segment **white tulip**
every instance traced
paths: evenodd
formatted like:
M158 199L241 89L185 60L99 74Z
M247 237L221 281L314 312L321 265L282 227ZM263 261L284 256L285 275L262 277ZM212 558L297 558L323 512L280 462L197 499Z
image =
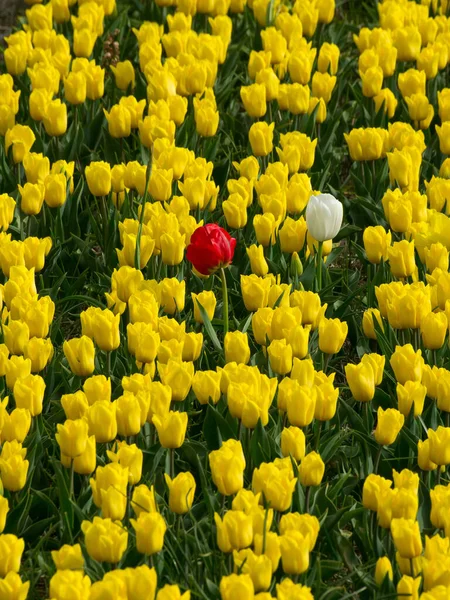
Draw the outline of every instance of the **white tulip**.
M306 210L306 221L308 230L312 237L321 242L333 239L337 234L341 228L343 217L343 210L342 203L330 194L318 194L320 195L310 197Z

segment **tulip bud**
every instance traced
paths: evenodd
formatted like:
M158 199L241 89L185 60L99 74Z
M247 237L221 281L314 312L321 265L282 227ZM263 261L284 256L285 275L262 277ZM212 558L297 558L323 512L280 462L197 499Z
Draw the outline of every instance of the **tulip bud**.
M246 464L245 459L240 441L232 440L225 441L219 450L214 451L209 454L209 459L211 470L212 478L220 493L224 495L233 495L243 488L243 474Z
M334 354L339 352L347 336L348 330L347 322L342 322L338 319L328 319L324 318L320 321L319 328L319 349L326 354Z
M13 159L15 163L21 163L26 155L30 150L34 143L36 138L30 127L18 124L6 131L5 138L5 153L7 154L10 147L12 146Z
M428 431L429 447L430 449L429 454L430 460L440 466L450 464L450 446L449 442L450 438L450 428L439 426L436 431L429 429Z
M15 200L7 194L0 194L0 227L4 232L8 229L14 217L14 212L16 204Z
M16 380L13 390L17 408L27 409L30 413L32 417L36 416L42 412L43 400L45 388L45 382L40 376L31 374L23 378Z
M268 303L269 293L271 286L270 279L258 277L254 274L247 276L241 274L241 290L245 306L248 311L257 311L260 309L265 308Z
M294 251L291 256L290 271L291 277L295 278L296 277L300 277L303 273L303 266L301 261L296 251Z
M390 362L394 372L397 381L403 385L407 381L420 381L422 377L422 373L424 362L421 351L420 349L415 352L411 344L407 344L403 346L396 346L395 350L391 357Z
M111 169L109 163L100 161L98 162L93 162L85 168L85 175L90 192L95 196L107 196L111 190Z
M62 424L57 424L57 432L55 436L62 453L71 458L75 458L85 451L88 438L88 425L86 421L81 419L75 420L66 420L63 426Z
M225 362L236 362L239 364L247 364L250 359L250 350L247 333L243 333L239 331L227 332L225 336L224 347L225 345Z
M414 254L414 241L410 242L403 240L400 242L396 242L387 250L390 267L393 275L398 278L404 278L412 275L416 266Z
M9 505L8 500L4 496L0 496L0 534L4 532L3 531L5 527L7 514L9 510Z
M2 483L5 489L12 492L20 491L25 485L27 477L29 462L24 459L26 453L26 449L22 454L11 454L7 451L9 442L5 442L3 446L3 450L0 457L0 474L2 479Z
M94 435L88 437L86 447L83 453L73 459L73 464L74 472L83 475L89 475L95 470L97 458L96 447L96 440ZM70 468L71 464L71 460L68 456L67 464L64 464L63 456L61 456L61 461L66 468Z
M363 506L368 509L375 511L377 511L379 503L377 498L392 486L392 481L385 479L378 475L372 473L365 480L363 488Z
M305 486L317 486L321 484L325 469L325 465L318 453L314 452L309 452L302 461L299 468L299 474L300 482Z
M240 550L251 545L253 538L253 526L252 517L241 511L236 511L232 510L225 513L223 521L216 512L214 518L217 530L217 543L221 551L225 553L229 553L233 550Z
M83 377L91 375L95 368L94 362L95 354L95 349L92 340L86 336L83 336L79 338L73 338L69 341L65 341L63 345L63 351L71 369L74 374Z
M136 548L138 552L148 555L152 555L161 551L164 543L164 537L167 527L163 517L157 512L153 512L149 513L141 513L137 519L129 519L136 532Z
M79 29L74 29L74 52L75 56L85 58L89 58L92 53L98 36L96 32L91 30L88 28L83 28Z
M308 203L306 211L306 222L309 232L316 240L321 241L329 240L334 238L341 228L343 211L341 203L330 194L321 194L317 196L311 196Z
M233 552L234 566L235 570L240 573L249 575L256 591L266 590L270 587L272 576L272 564L270 558L264 554L258 555L249 549L242 550ZM241 582L243 576L241 574Z
M197 133L203 137L211 137L216 134L219 124L219 113L215 105L207 99L200 100L196 98L194 100L194 115Z
M284 457L292 455L295 460L299 462L305 457L305 435L301 429L297 427L292 426L290 427L286 427L282 430L281 437L281 450Z
M386 130L375 128L362 128L358 129L352 129L350 134L344 134L345 139L349 148L351 160L358 161L377 160L385 156L385 141L388 136L388 132Z
M255 493L262 492L265 500L273 509L284 513L291 505L293 492L296 486L297 480L293 475L291 460L290 458L278 459L279 463L275 461L272 463L261 463L260 467L253 470L252 484L252 488ZM281 468L286 466L290 468ZM282 461L289 461L287 463Z
M169 509L176 514L184 514L188 512L192 505L194 498L196 486L195 480L191 473L188 472L184 473L180 473L172 480L169 475L165 474L166 483L169 489Z
M139 433L141 426L141 414L139 402L136 396L131 392L124 392L125 393L115 401L116 407L117 428L119 435L128 436L136 435Z
M127 444L125 441L116 443L116 452L111 451L107 451L108 457L112 462L118 462L123 468L128 469L128 481L130 485L136 485L140 480L142 475L143 455L142 451L134 444Z
M395 441L399 432L403 426L405 417L397 409L387 409L385 412L380 406L377 413L379 419L374 433L377 443L381 445L390 445Z
M393 519L391 523L391 532L395 546L402 558L412 559L418 556L422 553L422 544L418 522L411 519L406 519L400 518L398 519Z
M44 182L45 188L44 199L47 205L52 208L57 208L61 206L65 203L67 196L67 180L64 173L57 174L52 174L47 176Z
M198 305L199 304L204 308L208 317L210 321L213 319L217 302L213 291L204 291L198 294L193 293L191 294L193 303L194 311L194 318L197 323L203 323L203 319Z
M283 225L279 231L280 244L282 252L295 253L299 252L304 248L307 231L306 223L303 217L297 220L292 219L291 217L287 217L284 222Z
M391 563L388 557L386 556L378 559L376 565L374 578L377 585L381 586L384 581L387 577L391 582L393 579L393 572Z
M194 375L192 382L192 389L196 397L200 404L208 404L210 400L213 404L217 404L221 396L220 384L221 378L221 372L207 370L205 371L197 371Z
M291 344L286 343L285 339L280 340L273 340L268 347L268 353L271 367L276 374L286 375L288 373L292 370L292 359L293 357Z
M264 122L257 122L252 125L249 131L249 138L252 150L254 156L267 156L273 149L273 137L274 123L269 125Z
M179 311L183 311L185 304L185 290L186 284L185 280L181 281L175 278L165 278L161 283L161 305L165 313L172 315Z
M85 393L79 390L73 394L64 394L61 398L61 404L64 410L67 419L82 419L87 413L89 409L89 405Z
M21 208L24 213L28 215L37 215L41 210L44 201L45 191L45 186L41 183L33 184L27 182L23 188L20 184L18 187L21 195Z
M186 412L181 412L169 411L167 414L162 416L154 415L152 420L157 430L160 443L163 448L180 448L184 442L188 421L188 416Z
M94 517L93 522L83 521L81 527L85 537L86 550L91 558L99 562L107 562L115 564L119 562L127 548L128 540L128 534L127 529L107 518ZM97 541L101 538L103 542L100 546Z
M130 87L134 89L135 81L135 73L134 68L130 60L126 60L122 62L118 62L115 66L111 64L111 69L115 77L115 81L116 85L120 90L125 91Z
M413 600L418 600L419 596L419 591L421 584L422 580L420 576L414 579L415 578L405 575L404 574L397 584L397 594L406 598L410 598Z
M414 417L419 416L422 414L425 398L427 394L427 390L426 386L417 381L406 381L404 385L398 383L397 386L398 407L400 412L406 417L410 414L412 406L414 406Z
M91 406L96 402L102 400L111 401L111 380L103 375L96 375L98 376L93 376L85 380L83 386L83 390L86 396L89 406Z
M424 441L418 440L418 465L421 470L426 471L431 471L437 469L438 465L430 460L430 443L428 439Z
M131 505L137 517L142 513L157 512L157 508L153 486L150 488L143 484L136 487L133 492L132 498Z
M328 73L321 73L317 70L313 75L311 88L312 96L318 98L322 98L326 104L331 100L331 96L336 84L337 79L336 76L332 76ZM377 89L379 82L377 73L377 81L372 83L376 83ZM375 87L371 86L371 91L375 91ZM381 82L379 86L381 89L382 81L382 77Z
M382 317L380 311L377 309L369 308L364 312L363 317L362 323L364 334L367 338L376 340L377 336L375 326L375 321L376 321L381 330L384 331L384 326Z
M430 312L421 319L420 328L422 338L425 348L433 350L438 350L443 346L447 332L448 322L445 313L436 313Z
M283 570L286 574L295 575L301 574L307 570L309 566L309 534L304 536L299 532L294 530L290 530L280 537L280 545L282 565Z
M68 545L64 545L57 551L52 551L51 553L53 561L57 570L83 570L84 566L84 559L82 553L80 544L76 544L72 546Z
M43 118L43 121L46 133L51 136L61 136L67 131L67 106L58 99L49 102Z
M16 382L19 379L27 377L31 372L31 361L20 356L12 356L6 361L5 366L6 384L9 389L13 390Z
M90 435L94 435L98 443L105 443L114 440L117 434L117 427L116 412L117 406L116 402L112 403L108 400L99 400L89 407L87 414Z
M10 534L2 534L0 537L0 576L5 577L12 572L17 573L19 570L22 556L24 549L24 541L22 538L18 538L14 535Z
M167 584L159 590L156 596L156 600L190 600L190 592L189 590L182 594L178 585L171 585ZM157 3L160 4L166 0L158 0ZM156 587L156 581L155 583L155 589Z
M293 425L299 427L304 427L312 422L314 416L317 396L317 392L315 388L311 388L301 384L295 379L290 380L286 378L282 383L289 380L289 384L280 384L278 404L280 408L280 402L285 403L289 422Z

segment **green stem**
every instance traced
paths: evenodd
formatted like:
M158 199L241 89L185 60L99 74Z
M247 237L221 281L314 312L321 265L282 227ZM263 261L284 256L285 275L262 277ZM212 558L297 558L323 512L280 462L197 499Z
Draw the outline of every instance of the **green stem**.
M383 446L381 445L380 445L377 452L374 468L374 473L377 474L380 460L381 458L382 450Z
M175 453L173 448L170 448L170 476L173 480L175 476Z
M223 309L223 322L224 334L226 335L229 329L229 325L228 302L228 292L225 272L224 268L220 268L220 273L222 284Z
M322 288L322 266L323 242L319 240L318 244L318 248L316 256L317 263L316 264L316 270L317 288L317 292L318 290L319 294Z
M266 551L266 547L267 527L267 522L269 507L266 507L265 511L264 522L263 528L264 526L263 535L262 554L264 555Z
M74 498L74 459L71 460L70 475L70 489L69 496L72 501Z
M309 513L310 511L310 500L311 490L311 486L308 486L306 490L305 499L306 513Z
M435 349L432 351L433 357L433 364L436 366L438 366L437 355L437 351Z
M318 451L319 447L320 440L322 427L323 424L322 421L319 421L318 426L317 434L315 442L315 450Z
M106 377L109 378L110 378L111 374L111 352L107 352L106 371Z
M136 237L135 260L135 268L140 271L140 249L142 232L145 209L146 202L147 202L149 182L151 176L152 168L152 164L151 155L148 163L146 171L146 179L144 192L141 203L141 212L140 214L138 232ZM162 263L161 256L160 258L160 269Z

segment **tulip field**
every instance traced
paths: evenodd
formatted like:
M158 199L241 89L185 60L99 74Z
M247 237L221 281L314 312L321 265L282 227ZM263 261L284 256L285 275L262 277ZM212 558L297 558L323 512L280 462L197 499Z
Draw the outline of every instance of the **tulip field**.
M323 600L450 599L450 0L28 0L0 47L0 600Z

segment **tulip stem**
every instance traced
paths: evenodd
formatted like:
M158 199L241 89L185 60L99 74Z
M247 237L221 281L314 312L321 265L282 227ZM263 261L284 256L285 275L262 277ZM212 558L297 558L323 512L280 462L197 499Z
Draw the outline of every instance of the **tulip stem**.
M374 466L374 473L377 474L380 460L381 458L382 450L383 446L381 444L378 449Z
M316 256L317 263L316 266L317 290L320 294L320 292L322 288L322 266L323 242L319 240L318 244L318 248Z
M111 352L107 352L106 361L106 377L109 379L111 375Z
M263 528L264 526L263 533L262 553L263 554L265 554L266 548L267 528L267 522L269 509L268 505L265 510L264 523Z
M173 479L175 476L175 453L173 448L170 448L169 453L170 451L170 477Z
M319 447L320 440L322 427L322 421L319 421L317 429L317 433L315 443L315 450L318 451Z
M225 336L228 331L229 326L228 303L228 292L225 272L224 268L220 268L220 273L222 284L223 309L223 327Z
M305 499L306 513L309 513L310 509L310 500L311 490L311 486L308 486L306 490Z
M72 501L74 498L74 461L73 457L71 461L70 474L70 484L69 497Z

